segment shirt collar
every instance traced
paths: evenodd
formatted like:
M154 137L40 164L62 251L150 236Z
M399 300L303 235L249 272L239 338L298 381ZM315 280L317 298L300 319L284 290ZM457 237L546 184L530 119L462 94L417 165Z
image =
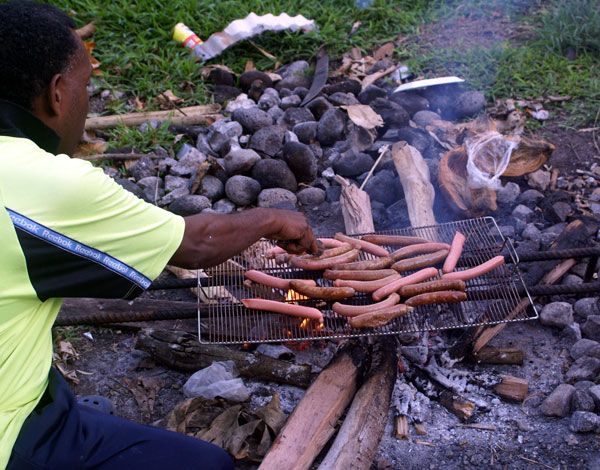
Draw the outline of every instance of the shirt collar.
M54 131L26 109L12 102L0 99L0 135L14 137L30 139L41 148L50 153L57 154L59 145L61 139Z

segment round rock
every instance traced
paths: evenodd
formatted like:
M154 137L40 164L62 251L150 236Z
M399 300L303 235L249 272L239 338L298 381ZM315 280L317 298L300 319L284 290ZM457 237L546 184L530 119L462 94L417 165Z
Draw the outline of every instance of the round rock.
M326 85L323 89L323 93L330 95L337 92L347 93L351 93L355 95L359 94L362 88L361 84L359 81L352 79L347 79L330 85Z
M263 128L272 124L272 118L264 111L255 106L251 108L239 108L232 112L232 120L239 122L247 133L253 133Z
M334 107L323 97L318 97L310 101L305 107L310 110L316 120L320 120L323 115Z
M584 356L600 358L600 343L596 341L584 338L574 343L570 350L570 354L573 359L576 360Z
M329 102L336 106L348 105L361 104L358 100L354 95L350 93L336 92L329 96Z
M567 384L561 384L542 402L540 409L543 414L547 416L566 417L570 412L570 408L572 396L575 390L574 386Z
M497 198L498 202L509 205L514 203L520 194L520 189L519 185L513 182L509 182L499 190L497 192Z
M419 126L424 128L429 125L435 120L441 120L441 116L433 111L425 110L421 110L423 111L418 111L412 116L412 120Z
M587 411L576 411L572 416L570 421L569 428L572 432L582 433L595 431L600 425L600 417L594 413Z
M586 322L582 326L582 332L584 336L590 339L600 342L600 315L588 315Z
M369 85L363 90L359 93L357 97L359 102L363 104L368 104L377 98L387 98L387 94L386 90L375 85Z
M278 69L276 73L280 75L282 78L286 78L290 76L299 75L305 75L308 73L310 66L307 61L302 60L300 61L295 61L288 64Z
M321 145L329 146L334 144L334 143L342 138L342 135L346 121L346 117L344 113L337 109L332 109L325 112L318 123L317 132L317 139Z
M259 182L252 178L241 175L235 175L228 179L225 185L225 192L229 200L239 206L245 206L254 202L261 190L261 186Z
M369 105L375 112L381 116L384 122L384 126L382 127L381 132L385 132L389 128L401 128L409 125L410 117L408 113L403 107L392 101L382 98L377 98L370 103Z
M213 204L213 209L215 213L226 214L232 213L236 210L236 206L233 202L226 198L223 198Z
M416 113L429 110L429 101L424 97L415 93L407 92L399 92L393 93L390 97L390 99L401 106L413 117L413 121L417 122L415 119L415 115ZM441 119L438 114L436 119Z
M478 91L467 91L458 95L453 105L453 109L456 119L461 119L465 117L471 117L477 114L485 108L486 100L484 95Z
M267 207L265 208L273 207L283 202L287 202L291 203L295 205L297 201L296 195L292 192L288 190L281 188L271 188L262 190L258 196L258 206L261 207Z
M569 369L566 374L567 381L576 381L587 380L594 381L600 371L600 359L584 356L576 360Z
M370 170L374 163L374 160L368 155L352 149L340 155L333 163L333 168L337 174L347 177L357 176Z
M315 121L314 115L308 109L304 108L288 108L283 114L280 120L282 124L291 129L297 124L303 122Z
M198 191L201 195L205 196L212 201L218 200L222 198L224 194L224 183L215 176L211 175L205 175L202 179L199 186Z
M571 404L571 409L575 411L594 411L595 407L594 400L588 392L584 390L580 390L576 389L572 397Z
M225 156L224 161L224 165L226 172L230 175L240 174L249 172L256 163L262 159L254 150L248 149L238 149L232 151Z
M205 196L199 195L188 195L177 199L171 203L168 207L169 210L174 213L183 216L188 216L197 214L210 207L212 202Z
M549 326L554 326L559 328L563 328L573 322L573 309L570 303L564 302L553 302L544 306L540 314L540 320L542 324Z
M577 315L582 318L586 318L590 315L600 315L599 297L588 297L586 298L578 299L574 305L574 310Z
M299 203L304 206L311 207L315 207L320 205L325 201L326 193L324 189L313 187L309 187L304 189L303 189L297 193L297 198Z
M273 159L266 159L258 162L254 165L251 174L254 179L259 182L262 188L275 188L279 187L295 192L297 188L297 182L293 173L287 164L283 160Z
M374 174L367 182L364 187L364 189L369 195L372 201L379 201L387 207L400 199L401 191L401 186L399 182L399 179L393 171L389 170L383 170Z
M264 87L263 90L269 88L273 86L273 82L269 75L263 72L254 70L243 72L239 79L239 85L244 92L248 92L254 83L255 87L256 86L255 82L258 81L262 83Z
M287 142L282 149L282 155L285 162L286 162L296 178L297 182L302 182L309 183L315 180L317 176L317 162L311 148L304 144L299 142Z
M395 132L397 140L404 140L410 145L416 148L421 154L425 154L432 143L432 140L428 133L420 129L410 126L406 126L401 128L388 131L391 132Z
M314 121L309 122L305 122L297 124L292 128L292 132L294 132L298 138L300 142L305 144L309 144L316 139L318 122Z

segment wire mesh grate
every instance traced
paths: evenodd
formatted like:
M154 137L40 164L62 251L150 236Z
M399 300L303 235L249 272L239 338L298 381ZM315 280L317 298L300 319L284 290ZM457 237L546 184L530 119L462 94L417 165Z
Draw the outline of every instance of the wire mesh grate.
M344 317L338 315L330 309L334 301L309 299L303 298L293 291L286 292L246 281L243 274L248 270L253 269L286 279L314 279L319 286L332 286L334 281L321 278L322 271L306 271L293 267L279 259L265 256L274 245L271 241L261 240L237 256L205 273L211 278L211 287L199 287L199 330L201 342L216 344L234 344L297 341L387 335L496 324L537 318L537 314L518 268L518 259L510 241L504 238L492 216L453 222L426 227L399 229L377 232L383 235L401 235L416 236L450 244L456 231L463 233L466 239L457 269L468 269L501 254L507 256L512 262L467 282L467 300L459 303L422 306L382 327L363 329L352 328ZM324 317L323 324L310 320L244 308L241 299L257 297L284 302L292 302L321 309ZM362 305L372 304L371 294L358 293L343 303ZM526 293L528 308L522 308L520 289ZM373 258L370 254L361 252L359 260ZM390 252L399 247L385 246Z

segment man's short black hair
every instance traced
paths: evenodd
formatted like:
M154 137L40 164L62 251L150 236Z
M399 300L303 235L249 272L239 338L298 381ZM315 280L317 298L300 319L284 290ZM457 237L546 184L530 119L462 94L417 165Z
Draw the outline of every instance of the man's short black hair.
M20 105L31 111L34 99L44 91L54 75L66 72L79 46L73 32L75 23L69 16L55 6L31 1L18 0L0 4L0 98Z

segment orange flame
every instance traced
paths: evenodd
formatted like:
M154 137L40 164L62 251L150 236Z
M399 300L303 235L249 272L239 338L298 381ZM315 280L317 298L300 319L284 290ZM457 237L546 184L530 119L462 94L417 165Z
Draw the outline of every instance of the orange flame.
M308 323L308 319L306 318L305 318L300 325L300 328L304 328L306 327Z
M309 297L307 297L298 293L292 289L289 289L286 294L285 300L288 301L295 301L309 299Z

